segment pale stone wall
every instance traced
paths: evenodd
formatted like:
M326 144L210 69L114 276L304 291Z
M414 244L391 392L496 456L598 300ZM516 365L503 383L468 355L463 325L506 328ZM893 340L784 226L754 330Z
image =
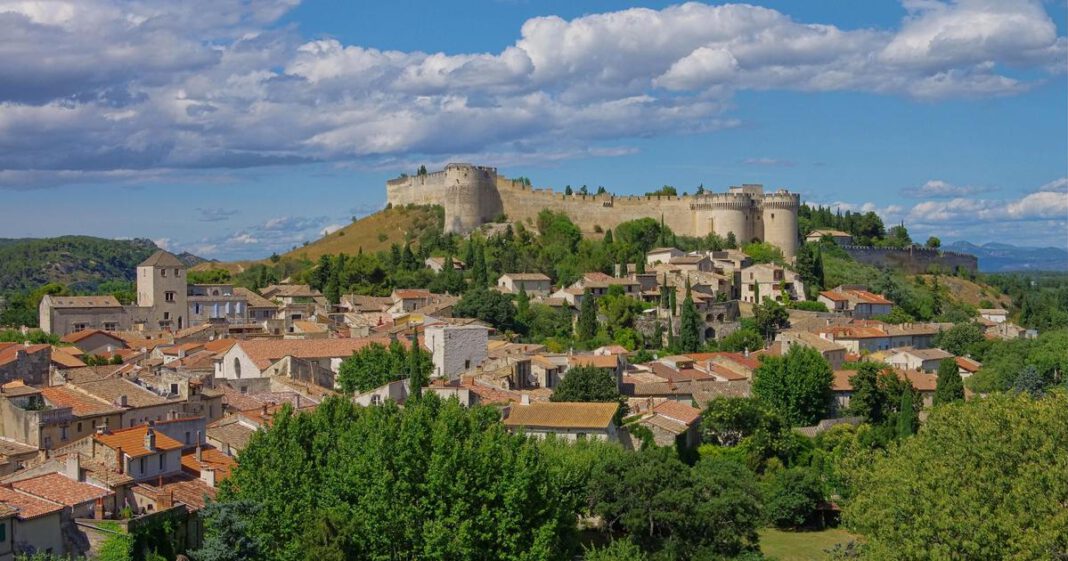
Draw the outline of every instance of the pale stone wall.
M188 311L186 272L184 267L163 267L139 266L137 270L138 307L144 309L146 324L149 329L159 329L163 328L182 329L189 326L187 315ZM172 298L168 300L167 293L172 293Z
M476 367L486 360L488 352L488 330L481 326L464 326L434 325L426 328L425 335L426 344L431 350L434 367L433 376L452 379L457 378L461 373Z
M921 274L926 273L933 269L938 269L944 272L951 273L958 269L973 272L978 272L978 259L975 255L944 251L922 247L896 248L888 248L861 246L843 246L844 250L857 262L882 267L892 267L901 269L912 274Z
M445 231L464 233L504 213L510 221L534 224L539 212L544 209L565 213L585 232L592 232L598 227L605 229L614 228L623 222L643 218L662 220L677 234L706 237L711 231L725 238L732 231L740 244L756 239L769 241L780 247L787 258L794 258L798 247L797 214L800 200L798 195L782 191L765 194L760 186L752 185L731 188L729 193L713 193L691 196L661 196L567 195L548 189L538 189L498 175L495 168L450 163L443 171L417 176L403 177L386 182L387 200L392 205L442 205L445 210Z

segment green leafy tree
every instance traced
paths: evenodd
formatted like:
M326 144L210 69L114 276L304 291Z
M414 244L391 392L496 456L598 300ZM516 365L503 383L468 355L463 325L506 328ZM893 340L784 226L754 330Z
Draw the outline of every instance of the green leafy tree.
M598 323L597 320L597 307L593 297L589 290L586 290L581 298L580 309L575 328L575 337L580 341L590 341L596 336Z
M648 558L641 548L629 540L620 538L622 539L615 539L601 547L594 547L586 549L583 554L583 561L647 561Z
M414 335L411 338L409 351L407 359L407 377L409 381L409 399L419 400L422 396L422 389L429 381L429 376L433 369L433 364L431 359L427 353L424 353L418 340Z
M948 352L958 356L966 356L972 354L978 346L985 342L985 336L981 327L977 323L968 322L958 324L941 333L936 337L935 344Z
M813 424L826 416L831 400L831 385L833 374L830 366L820 353L814 349L794 344L783 356L767 356L762 358L761 364L755 372L752 388L753 395L759 398L775 410L788 422L796 426Z
M769 414L764 404L755 398L745 397L717 397L709 402L703 412L701 421L702 441L720 446L730 447L739 445L744 438L749 437L764 425Z
M855 374L850 377L850 382L853 388L848 409L850 413L864 417L869 423L878 424L886 420L891 411L888 395L880 383L880 376L884 370L884 365L872 362L863 362L858 367Z
M932 236L927 239L925 246L929 248L936 249L941 247L941 241L939 237Z
M754 319L756 327L767 340L773 339L776 333L789 323L789 314L785 307L781 305L769 298L765 298L761 303L753 305Z
M258 509L257 505L244 501L234 501L226 503L210 502L200 511L206 529L201 548L191 553L194 561L241 561L261 558L262 547L251 532L249 520L257 514Z
M1013 387L1014 392L1026 394L1036 398L1041 397L1044 393L1047 385L1045 381L1033 365L1027 365L1020 373L1014 382Z
M378 343L372 343L354 352L351 356L344 359L338 369L337 381L342 390L347 394L367 392L401 377L403 355L398 355L397 349L390 349Z
M360 407L343 398L327 398L311 413L293 414L289 406L273 418L270 430L257 432L242 452L241 461L220 492L220 503L240 501L257 505L257 511L243 517L264 561L301 561L313 552L317 559L466 559L547 561L566 558L575 551L575 514L561 487L557 486L536 441L504 431L497 410L479 407L466 408L454 399L445 401L430 393L402 408L391 402L379 407ZM217 531L209 523L206 533Z
M817 470L805 467L796 467L770 473L764 485L764 503L767 519L773 525L779 528L797 528L812 522L817 514L819 504L825 499L823 485Z
M763 348L765 344L765 339L759 332L751 328L743 327L732 332L719 341L719 348L723 351L732 352L755 351Z
M1068 478L1063 477L1068 461L1068 393L1056 392L1040 400L1004 392L953 407L934 408L922 431L881 455L862 455L854 473L853 496L844 505L843 520L846 526L861 534L866 545L860 557L865 560L996 559L1037 560L1058 559L1068 550L1068 518L1064 511L1068 500Z
M514 331L516 327L516 311L510 296L480 287L476 287L466 292L453 308L453 316L458 317L464 317L477 318L490 324L501 331Z
M951 358L946 358L940 362L937 372L936 390L933 400L934 405L950 403L964 400L964 386L955 359Z
M590 366L577 366L569 369L555 389L550 399L556 402L616 402L621 401L621 395L615 378L609 370Z

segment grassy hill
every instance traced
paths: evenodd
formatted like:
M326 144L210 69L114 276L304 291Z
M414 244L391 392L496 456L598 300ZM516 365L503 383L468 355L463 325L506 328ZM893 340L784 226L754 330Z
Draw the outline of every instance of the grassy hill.
M357 254L361 248L365 252L376 252L389 249L392 244L403 244L406 240L417 239L424 230L436 228L440 232L443 227L443 216L440 207L397 207L383 210L360 219L339 230L305 246L297 248L285 254L282 258L308 259L313 261L325 254L333 255L338 253Z
M92 290L103 282L119 280L132 281L135 276L135 267L159 248L149 239L118 240L106 239L85 236L64 236L54 238L0 239L0 293L35 289L47 283L60 283L75 291Z
M1011 307L1012 302L1010 297L1002 293L995 287L975 282L964 278L941 275L938 280L942 285L946 286L951 296L956 300L977 308L986 307L981 303L985 300L993 304L1007 309ZM932 275L918 275L928 283L932 282Z

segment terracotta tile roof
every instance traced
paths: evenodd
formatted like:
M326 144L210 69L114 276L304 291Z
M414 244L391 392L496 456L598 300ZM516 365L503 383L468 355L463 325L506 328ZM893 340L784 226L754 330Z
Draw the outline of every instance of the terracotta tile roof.
M122 412L122 410L107 403L66 386L52 386L41 389L41 393L48 402L55 407L70 407L74 416L83 417Z
M118 402L122 396L126 397L127 407L146 407L167 404L166 399L124 378L110 377L93 381L77 382L68 385L86 394L108 403L114 404Z
M648 365L655 375L667 381L676 383L685 381L706 380L714 380L713 376L694 368L684 368L676 370L665 364L658 362L653 362Z
M422 289L395 289L393 292L393 297L401 299L428 299L432 297L432 293L430 291Z
M725 381L737 381L749 379L749 376L735 371L728 368L724 365L710 361L705 363L704 368L708 373L713 375L716 379L721 379Z
M657 427L677 435L683 434L688 429L688 425L671 418L660 415L652 415L642 419L639 424L645 424Z
M163 478L160 485L159 480L154 484L148 482L139 484L133 487L133 492L157 501L165 496L170 495L176 503L186 504L193 511L203 509L209 499L214 501L217 495L216 489L200 479L184 473L182 474Z
M824 291L820 291L819 295L833 301L838 302L847 302L850 300L848 296L842 292L833 290L828 290Z
M526 427L570 429L604 429L611 424L619 406L617 403L536 402L529 405L517 405L512 407L509 417L503 421L506 427Z
M93 436L95 440L114 450L120 448L129 457L136 458L156 453L160 450L168 451L183 448L182 444L159 431L154 430L156 451L151 451L145 448L145 441L148 425L142 425L103 434L97 434Z
M277 308L276 304L265 298L259 294L249 289L242 287L234 287L233 292L235 296L244 297L249 308Z
M178 360L169 363L165 368L176 369L180 368L189 369L199 369L203 370L207 369L214 370L214 361L218 355L214 352L203 350L188 355Z
M55 513L62 511L63 506L46 500L23 493L18 492L8 487L0 487L0 503L5 503L9 506L17 509L17 518L21 520L27 520Z
M51 346L47 344L27 345L19 345L17 344L4 347L0 351L0 365L11 363L15 361L19 352L23 352L27 355L34 354L46 350L50 350Z
M65 348L52 347L51 360L57 367L64 368L79 368L87 366L83 361L68 352Z
M973 373L978 371L981 367L981 363L966 357L956 357L955 361L959 367L969 372Z
M619 359L617 355L578 355L576 356L569 356L568 361L571 367L590 366L596 368L610 369L615 370L619 364Z
M121 308L121 305L115 297L110 295L101 295L99 296L47 296L53 308Z
M147 267L186 268L185 264L180 261L174 254L161 249L154 253L144 261L137 266L140 267Z
M328 326L311 321L301 320L293 321L293 325L302 332L307 333L319 333L328 331Z
M78 368L72 368L65 371L63 375L66 380L71 383L80 383L100 380L107 378L116 377L121 366L117 365L105 365L101 366L89 366Z
M235 417L229 417L217 421L207 426L207 436L211 439L228 445L236 450L243 450L247 445L249 440L256 429L242 423Z
M666 400L653 408L653 412L689 426L697 422L701 416L701 411L689 405L673 400Z
M925 361L928 360L940 360L948 358L954 358L953 354L938 348L931 348L929 349L910 349L902 352L910 354Z
M389 338L378 337L374 338L342 339L289 339L285 340L269 339L252 339L238 342L235 346L241 348L258 367L262 369L287 356L306 359L313 358L341 358L349 356L358 350L372 343L376 343L386 346L390 344Z
M853 387L850 378L856 374L856 370L836 370L833 372L832 391L852 391Z
M211 468L215 470L216 474L216 481L221 481L229 477L232 469L236 466L236 462L232 457L228 456L212 446L201 446L201 461L196 460L196 452L195 448L190 448L183 451L181 461L183 470L191 474L199 477L200 473L203 468Z
M849 292L857 297L857 299L869 304L887 305L891 305L894 303L880 295L864 290L851 290Z
M61 342L70 343L76 343L94 335L99 334L109 337L121 342L122 340L118 337L105 331L97 329L85 329L83 330L74 332L66 335L60 339Z
M913 371L904 371L888 367L887 366L886 371L893 371L899 378L908 380L915 390L922 392L933 392L936 388L937 376L933 374L929 374ZM856 375L856 370L837 370L833 372L832 391L852 391L853 387L851 381L852 376Z
M71 507L112 495L111 491L86 483L75 481L59 473L50 473L44 475L22 480L12 483L12 487L18 491L26 493L57 503Z

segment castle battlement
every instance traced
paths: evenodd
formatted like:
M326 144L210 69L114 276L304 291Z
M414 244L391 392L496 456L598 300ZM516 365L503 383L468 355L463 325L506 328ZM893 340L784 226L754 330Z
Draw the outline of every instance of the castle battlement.
M410 204L443 206L445 210L445 227L447 232L466 233L503 214L511 221L533 225L540 210L547 209L565 213L585 232L613 228L623 222L643 218L662 220L674 231L683 235L703 237L713 233L725 238L732 233L741 244L753 240L766 241L780 247L787 258L795 256L799 243L797 229L797 212L800 202L800 196L782 189L766 194L761 184L746 184L730 187L726 192L679 196L661 195L564 194L551 188L536 188L519 181L499 176L495 167L451 162L443 170L423 175L407 176L387 181L387 201L396 207Z

